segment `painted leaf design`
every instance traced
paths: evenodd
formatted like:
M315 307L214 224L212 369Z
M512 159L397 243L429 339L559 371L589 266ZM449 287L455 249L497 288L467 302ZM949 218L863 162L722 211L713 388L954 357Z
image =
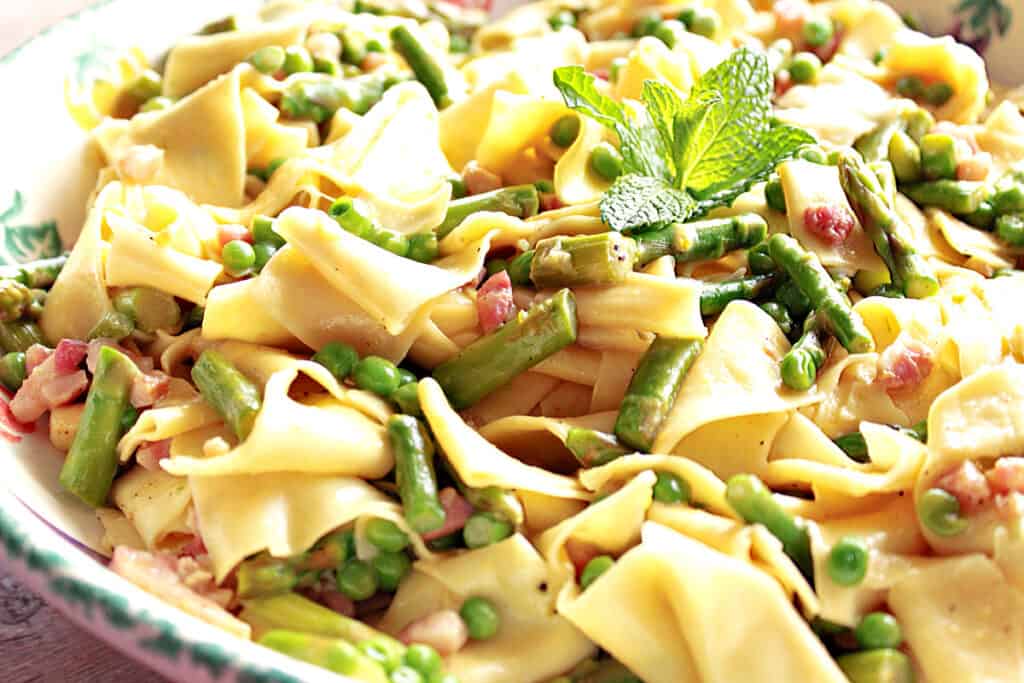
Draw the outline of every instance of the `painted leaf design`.
M16 190L11 205L0 213L0 228L3 232L4 251L0 256L0 260L5 264L30 261L60 255L62 248L56 222L52 220L33 225L16 223L24 207L24 199L21 193Z

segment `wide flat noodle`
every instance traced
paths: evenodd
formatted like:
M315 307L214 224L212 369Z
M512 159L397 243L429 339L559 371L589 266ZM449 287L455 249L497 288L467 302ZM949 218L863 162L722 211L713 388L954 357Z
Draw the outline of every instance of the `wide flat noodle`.
M1010 586L991 560L978 554L946 559L918 572L911 573L891 589L888 598L889 606L899 621L908 644L929 683L981 683L1024 680L1024 623L1018 618L1024 606L1024 594ZM955 633L955 646L948 638Z
M398 335L410 326L424 305L445 293L472 280L480 270L489 248L487 237L458 253L439 260L432 265L419 263L393 254L345 231L324 212L291 207L276 220L275 229L293 246L303 254L329 283L344 295L353 299L391 334ZM373 288L364 287L366 282L374 282Z
M649 522L643 526L643 543L625 554L562 613L593 640L649 683L734 683L738 681L814 681L818 683L845 683L846 679L810 628L792 607L785 593L769 576L750 565L720 553L663 526ZM751 641L757 643L756 657L749 650Z
M394 459L379 414L372 417L363 412L366 404L358 391L344 388L320 365L310 362L299 362L271 376L264 390L263 405L247 438L232 451L213 458L172 457L161 462L165 470L177 475L198 476L274 472L316 472L375 479L383 476L394 467ZM297 402L288 394L301 371L331 393L314 395Z
M208 294L202 325L202 334L206 339L215 340L231 339L264 345L297 349L303 346L293 334L267 311L267 304L260 298L261 278L252 278L236 282L215 286ZM302 304L314 303L318 300L308 295L301 300ZM293 302L290 311L300 307ZM301 289L292 291L305 291Z
M462 481L470 486L480 488L492 485L509 489L521 489L556 497L574 499L587 499L588 495L574 479L522 463L499 450L472 428L451 408L440 386L433 379L427 378L419 383L419 397L422 410L440 446Z
M393 504L388 497L358 478L284 472L275 472L270 474L205 477L194 477L189 480L204 543L209 551L219 583L239 561L252 554L267 549L275 557L289 557L308 550L322 535L363 515Z
M186 479L174 476L159 470L148 470L140 466L136 466L125 474L117 478L111 491L111 499L131 522L148 550L161 550L174 545L172 537L177 533L179 542L186 536L191 536L195 532L188 524L188 509L192 500L191 490Z
M183 97L220 75L229 72L237 64L244 61L257 49L268 46L287 46L300 44L306 28L300 23L288 22L267 22L256 27L204 36L191 36L178 41L168 55L163 80L163 94L175 98Z
M515 535L498 543L476 550L459 553L434 561L416 562L413 573L403 581L380 627L396 635L404 626L420 617L441 609L458 609L466 598L477 596L489 599L497 607L501 625L495 637L487 640L473 641L446 659L446 670L454 674L464 683L512 683L547 680L565 671L595 651L593 644L565 619L549 610L550 599L545 587L547 572L542 558L523 536Z
M654 276L631 272L621 284L575 288L578 318L581 327L610 328L624 328L683 338L703 338L707 333L700 315L698 282L682 278L670 281Z
M352 346L362 355L377 355L398 363L403 358L424 327L417 318L400 335L392 335L353 299L332 286L313 266L308 259L292 246L285 246L274 255L257 278L250 281L252 295L277 325L285 329L310 348L319 349L330 341L342 341ZM206 316L211 317L210 307L214 298L212 293ZM294 292L303 292L302 298L295 298ZM224 335L231 336L230 329L225 329ZM230 338L241 339L237 333Z
M652 451L660 453L672 452L681 439L703 425L733 417L781 412L819 401L821 396L813 389L807 392L793 392L782 385L778 365L790 345L773 319L753 304L741 301L729 304L713 328L704 348L687 375L672 409L656 439Z

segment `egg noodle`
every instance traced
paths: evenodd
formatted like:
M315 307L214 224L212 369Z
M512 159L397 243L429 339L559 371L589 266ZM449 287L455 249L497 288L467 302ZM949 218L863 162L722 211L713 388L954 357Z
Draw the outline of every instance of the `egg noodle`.
M874 0L646 2L627 0L540 0L487 23L479 11L409 0L268 3L258 16L229 17L177 42L156 71L135 52L112 75L66 97L71 115L89 132L104 162L80 235L67 257L21 266L0 282L0 379L14 394L9 411L24 424L48 415L51 443L67 454L59 483L100 516L113 571L189 613L235 634L359 681L405 683L741 683L956 683L1024 681L1024 273L1015 269L1024 248L1024 117L989 84L982 59L967 46L911 30L890 7Z

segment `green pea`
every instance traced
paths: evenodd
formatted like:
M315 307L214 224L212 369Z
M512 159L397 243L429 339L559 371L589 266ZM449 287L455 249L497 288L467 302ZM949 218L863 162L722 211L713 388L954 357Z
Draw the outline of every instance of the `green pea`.
M828 156L821 147L814 145L808 145L801 148L797 154L798 158L813 163L821 165L828 165Z
M298 73L314 72L314 64L313 59L308 50L302 46L289 46L285 51L285 58L283 64L283 69L286 74L290 75Z
M377 574L380 589L389 592L396 591L401 581L408 573L411 567L411 561L405 552L382 552L372 559L372 564Z
M253 245L254 254L255 256L254 271L258 273L261 272L267 263L273 256L278 249L273 245L265 242L260 242Z
M372 597L378 590L378 578L375 570L369 563L356 559L346 562L344 566L337 571L336 579L339 590L350 599L358 601Z
M660 14L652 13L639 18L634 26L632 34L636 38L653 35L654 31L661 22L662 18Z
M619 79L622 70L629 61L624 57L616 57L611 62L609 70L609 78L611 83L616 83Z
M592 149L589 161L590 168L598 175L606 180L613 181L621 175L623 171L623 158L617 149L607 142L601 142Z
M547 193L549 194L555 192L555 188L552 181L544 179L534 182L534 185L539 193Z
M352 371L352 378L360 389L370 391L384 397L390 396L399 386L399 376L397 367L390 361L378 356L367 356L358 362Z
M408 242L409 248L406 257L412 260L423 263L429 263L433 261L437 258L439 253L438 240L436 234L431 232L413 234L408 236Z
M393 521L382 518L373 518L366 524L365 531L367 540L381 551L395 553L405 549L409 544L408 535Z
M834 583L844 586L855 586L862 582L867 573L870 554L869 548L863 539L857 536L847 536L840 539L832 548L829 554L827 567L830 577Z
M922 95L925 87L921 79L916 76L910 75L899 78L895 87L898 94L904 97L915 99Z
M21 386L27 375L25 353L21 352L11 352L4 355L0 360L0 383L11 392L16 392Z
M688 6L681 10L677 18L681 22L685 25L688 31L697 13L697 8L694 6Z
M581 573L579 581L581 589L585 590L604 573L610 569L614 564L614 559L608 555L602 555L592 558L586 565Z
M358 352L351 346L341 341L331 341L326 344L312 357L313 361L320 364L330 371L333 376L340 381L345 379L352 371L359 361Z
M833 38L834 32L834 27L831 21L827 18L821 19L813 19L805 22L803 26L802 33L805 42L812 47L821 47L825 45Z
M899 623L892 615L882 612L875 612L865 615L854 631L858 643L864 650L883 649L894 649L899 647L903 640L902 631Z
M781 182L778 176L772 176L766 184L765 189L765 197L767 205L771 208L784 214L787 212L784 191Z
M264 74L273 74L278 72L284 67L286 60L286 54L285 49L279 46L266 46L256 50L249 56L248 61L260 72Z
M811 83L817 80L819 74L822 68L821 60L817 56L812 53L806 52L801 52L794 56L789 66L789 72L794 83L801 84Z
M386 48L380 40L372 38L366 42L365 47L367 53L382 53L386 52Z
M575 14L568 10L561 10L552 15L548 20L549 24L553 30L557 31L564 27L575 27L577 22Z
M356 558L355 539L354 532L350 529L346 529L329 533L317 542L315 549L323 552L330 558L330 566L339 567L351 559Z
M471 44L468 38L460 34L454 34L450 37L449 52L456 54L464 54L470 52Z
M356 646L359 651L382 667L387 672L391 672L402 666L403 655L402 650L387 639L375 637L360 641Z
M712 40L717 33L720 25L720 20L716 12L707 9L697 8L692 19L687 25L689 31Z
M653 35L664 43L668 48L672 49L679 42L681 34L686 30L683 24L677 20L664 20L655 29Z
M439 653L432 647L428 645L419 643L414 643L408 647L403 658L405 664L418 672L428 679L431 679L442 674L443 662Z
M147 112L160 111L168 109L175 104L175 99L161 95L147 100L139 109L140 112Z
M424 677L416 670L406 665L402 665L391 672L389 677L390 683L426 683Z
M653 488L653 496L656 501L669 504L680 503L688 503L691 496L691 489L689 483L685 480L674 474L666 472L658 472L656 482Z
M466 625L471 639L478 640L486 640L496 635L500 625L500 617L496 608L490 600L482 597L471 597L466 600L461 607L459 613Z
M401 413L418 417L422 415L422 411L420 405L418 395L418 382L412 382L404 384L391 394L390 400L397 405Z
M953 96L955 92L952 86L945 82L937 82L926 87L923 93L923 99L930 104L934 106L941 106L947 103Z
M749 268L753 274L768 274L779 270L776 264L769 254L767 241L763 241L748 250L747 255Z
M872 57L872 62L876 65L880 65L884 60L887 54L887 49L883 48L876 51Z
M549 134L553 143L559 147L566 148L570 146L576 139L579 133L580 127L580 120L578 116L574 114L568 114L556 120L550 129Z
M235 277L241 277L249 273L255 262L255 254L252 245L242 240L232 240L222 247L221 257L227 273Z
M463 538L467 547L474 549L488 546L511 536L514 530L513 525L489 512L476 512L467 520L463 529Z
M959 501L949 492L940 488L932 488L923 493L917 503L917 512L922 523L930 532L943 537L951 537L963 533L968 527L968 520L961 516Z

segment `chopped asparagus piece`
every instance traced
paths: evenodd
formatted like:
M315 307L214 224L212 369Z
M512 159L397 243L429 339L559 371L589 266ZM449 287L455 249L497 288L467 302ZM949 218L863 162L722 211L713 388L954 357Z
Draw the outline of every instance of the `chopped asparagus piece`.
M537 288L554 288L589 285L612 284L623 281L632 270L636 259L636 243L631 239L617 232L609 232L593 235L582 235L570 237L558 236L543 239L536 244L530 268L530 277Z
M619 443L615 436L594 430L578 427L572 427L569 431L565 441L565 445L579 461L583 467L595 467L603 465L630 452L630 451Z
M686 223L675 223L664 228L639 234L636 238L639 248L638 263L642 265L667 254L672 254L678 262L717 259L733 250L753 247L765 239L767 232L767 223L761 216L751 213L726 218L710 219Z
M244 440L251 430L261 407L261 393L259 388L232 365L226 358L216 351L209 349L201 354L194 366L191 373L192 378L204 398L222 417L238 438Z
M525 218L536 215L539 208L539 194L533 183L507 187L455 200L450 202L445 218L436 230L438 238L442 239L458 226L471 214L484 211L502 212L514 217Z
M436 530L444 525L446 513L438 498L437 483L432 464L433 447L417 419L407 415L394 415L388 421L387 430L396 464L396 480L404 510L404 516L414 530L421 534Z
M729 303L736 300L754 300L769 295L780 279L778 274L766 274L718 282L704 282L701 287L700 302L701 315L706 317L716 315L722 312Z

